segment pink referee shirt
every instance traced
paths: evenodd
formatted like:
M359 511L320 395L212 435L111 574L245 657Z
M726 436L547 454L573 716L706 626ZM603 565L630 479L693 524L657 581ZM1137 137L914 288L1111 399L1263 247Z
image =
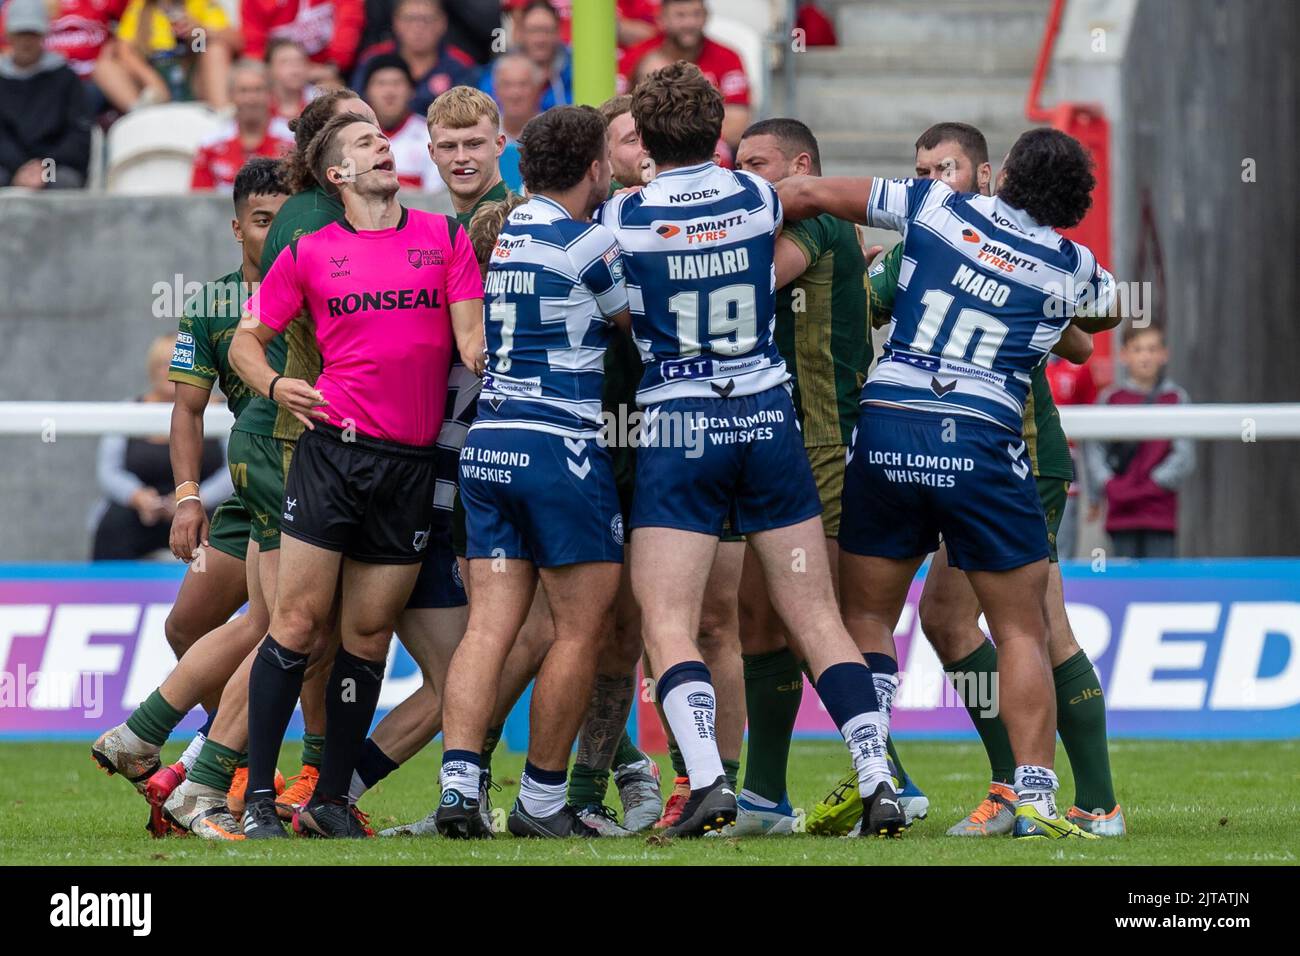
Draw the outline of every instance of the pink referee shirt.
M353 422L357 431L370 437L416 446L433 445L445 411L447 381L454 341L448 304L483 297L483 286L475 255L465 230L446 216L403 208L397 228L359 232L345 222L335 223L290 244L280 254L248 304L246 313L280 333L306 304L324 366L316 386L325 398L329 423L342 428Z

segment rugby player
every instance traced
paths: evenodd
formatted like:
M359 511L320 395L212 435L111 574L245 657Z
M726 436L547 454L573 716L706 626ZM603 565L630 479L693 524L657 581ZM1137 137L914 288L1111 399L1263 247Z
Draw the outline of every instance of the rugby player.
M699 836L736 819L735 793L727 786L715 736L716 695L695 641L705 586L724 524L745 537L761 560L773 604L808 661L818 692L852 751L872 833L897 834L905 824L885 759L887 720L879 708L872 676L840 620L831 583L816 485L803 448L788 387L789 374L773 340L775 287L790 279L774 269L774 245L782 223L781 203L771 185L750 173L725 171L711 161L724 116L721 98L695 66L678 62L649 75L633 94L632 117L658 174L641 192L617 195L598 211L598 220L612 229L625 253L634 336L647 364L638 397L649 423L637 454L637 485L644 491L632 502L632 586L642 611L642 631L665 715L683 754L692 791L678 822L664 831L669 836Z
M264 603L250 600L248 613L233 617L249 595L257 592L257 542L250 542L250 515L237 493L215 510L210 528L197 483L203 439L203 419L213 385L219 383L231 412L239 419L254 396L229 366L228 349L246 298L261 275L260 258L266 234L289 193L279 161L257 157L245 164L234 180L232 233L242 249L239 268L209 283L185 304L168 379L177 384L169 441L178 501L170 535L173 554L190 565L169 618L189 619L199 607L205 617L220 617L203 640L175 645L181 662L124 722L103 734L91 748L95 759L109 774L121 773L148 797L154 808L149 829L159 836L165 832L159 810L165 797L193 766L213 721L223 685L260 637L269 621ZM159 750L187 713L199 702L209 711L209 719L176 763L159 771ZM163 793L159 772L175 781Z
M1087 154L1076 140L1058 131L1040 128L1023 134L1007 156L997 197L962 195L940 180L793 177L778 186L791 216L804 217L821 212L902 232L910 276L895 297L891 338L861 395L868 409L856 432L846 475L841 537L840 576L845 619L861 645L888 648L912 578L943 535L949 563L965 571L998 646L999 708L1014 755L1015 833L1016 838L1097 838L1058 814L1055 799L1055 705L1047 645L1046 602L1049 552L1045 520L1020 431L1031 374L1073 321L1086 333L1107 327L1114 282L1088 249L1057 234L1083 219L1095 183Z
M1045 358L1033 371L1021 427L1046 522L1049 557L1047 595L1048 649L1056 695L1057 729L1069 757L1076 787L1075 803L1065 816L1096 835L1123 835L1123 815L1114 796L1108 756L1104 696L1091 663L1076 642L1066 612L1055 541L1070 484L1074 479L1073 462L1048 381ZM980 605L964 574L949 563L942 543L928 570L918 609L921 627L957 687L991 688L998 652L978 628ZM986 141L980 130L962 123L940 123L925 131L916 142L916 178L940 179L959 193L990 194L993 185ZM1014 825L1016 795L1013 786L1014 760L1002 721L971 693L966 699L967 709L989 757L992 780L986 797L968 816L947 831L954 836L986 836L1010 833ZM878 328L890 322L904 252L901 243L893 248L871 272L870 319ZM861 811L853 793L838 787L809 814L809 833L847 833ZM1072 324L1051 351L1078 365L1092 354L1091 336Z
M477 416L461 454L461 493L466 510L472 603L469 626L448 671L444 710L443 795L436 815L440 834L459 838L485 836L479 811L479 758L505 658L528 614L539 578L556 627L532 694L528 757L507 828L517 836L556 837L597 835L565 801L568 755L586 710L596 670L596 653L615 600L622 557L622 521L609 451L598 443L604 356L611 318L628 325L626 288L618 245L606 228L590 222L591 211L609 194L610 171L604 121L593 108L558 106L529 121L520 136L521 172L532 199L507 216L483 286L491 299L486 321L488 360Z
M299 441L285 486L283 563L270 627L249 675L249 784L244 834L250 838L285 836L274 806L273 761L299 693L310 650L329 620L339 581L341 640L328 683L326 741L316 791L294 819L295 829L328 837L365 835L347 800L351 778L376 706L392 630L411 592L433 524L433 446L443 417L452 341L469 367L482 362L482 284L467 237L454 219L404 209L395 199L399 184L387 139L373 122L357 113L332 117L307 149L316 182L342 199L347 219L298 240L282 253L249 304L232 346L232 360L248 384L289 410L307 429ZM274 372L264 351L306 304L323 364L317 386ZM386 335L361 334L356 330L382 322Z
M858 415L857 399L872 353L865 321L864 268L855 225L826 215L787 225L776 242L775 257L799 277L777 291L775 342L793 378L792 396L799 418L804 448L815 479L822 506L821 521L833 585L838 589L837 573L839 520L846 450ZM769 600L758 555L747 553L741 596L742 633L749 740L744 789L739 796L737 821L724 832L729 835L794 833L795 817L786 792L786 771L791 737L802 696L803 676L797 653L790 648L781 620ZM743 135L737 151L737 166L774 184L791 175L821 175L817 138L805 124L793 119L769 119L750 126ZM883 710L887 713L896 679L887 662L866 654ZM849 787L856 793L856 774Z

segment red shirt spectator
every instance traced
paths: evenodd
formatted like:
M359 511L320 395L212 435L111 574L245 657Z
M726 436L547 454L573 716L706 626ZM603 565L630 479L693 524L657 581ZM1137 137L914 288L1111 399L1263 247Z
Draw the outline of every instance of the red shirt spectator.
M241 27L245 42L244 56L263 59L268 41L273 38L286 37L299 43L313 63L333 65L343 77L355 61L364 21L364 0L241 0Z
M112 36L111 21L119 19L129 0L58 0L56 8L51 12L49 31L45 36L44 45L46 49L64 56L69 67L82 79L89 77L103 48ZM0 37L5 32L0 26Z
M708 80L722 93L724 104L748 107L750 102L750 89L742 60L735 50L703 36L699 54L695 62ZM629 92L631 85L630 78L638 62L647 54L659 51L666 39L662 36L658 36L623 51L618 60L618 89L620 93Z
M256 61L242 61L233 68L231 83L231 97L235 107L235 115L201 143L194 160L191 189L230 192L236 175L245 162L254 155L279 159L293 149L293 140L283 119L273 115L268 73L264 64Z
M251 148L247 148L234 120L229 120L219 129L201 142L194 160L191 184L192 190L216 190L228 193L232 191L236 175L246 161L254 156L281 158L293 150L293 140L281 138L268 126L262 139Z

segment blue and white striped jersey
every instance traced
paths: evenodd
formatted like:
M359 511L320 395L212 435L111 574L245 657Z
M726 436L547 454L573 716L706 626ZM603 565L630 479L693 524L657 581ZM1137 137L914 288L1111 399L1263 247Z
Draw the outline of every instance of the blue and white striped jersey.
M610 230L599 224L574 220L562 206L543 196L535 196L510 213L496 243L485 280L485 331L488 360L474 428L525 428L573 438L595 438L600 428L604 356L610 334L610 318L628 307L620 249Z
M774 244L782 219L781 203L770 184L756 176L707 163L663 172L641 191L615 195L596 212L596 219L613 230L625 255L634 338L647 366L636 398L642 406L681 397L742 397L785 383L790 377L774 342Z
M905 239L893 314L894 325L883 355L864 388L861 401L944 414L960 414L999 424L1019 434L1032 371L1053 347L1074 315L1101 314L1109 309L1114 295L1113 278L1098 264L1092 252L995 197L956 193L942 182L925 179L877 180L874 184L866 213L870 225L902 231Z

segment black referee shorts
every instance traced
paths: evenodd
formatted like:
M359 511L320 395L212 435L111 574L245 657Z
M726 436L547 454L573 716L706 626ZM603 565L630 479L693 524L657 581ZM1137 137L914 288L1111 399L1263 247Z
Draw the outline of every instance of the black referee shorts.
M340 429L318 421L313 429L303 430L286 479L281 533L362 562L378 564L409 564L422 562L431 536L435 480L434 449L404 445L353 433L346 442Z

